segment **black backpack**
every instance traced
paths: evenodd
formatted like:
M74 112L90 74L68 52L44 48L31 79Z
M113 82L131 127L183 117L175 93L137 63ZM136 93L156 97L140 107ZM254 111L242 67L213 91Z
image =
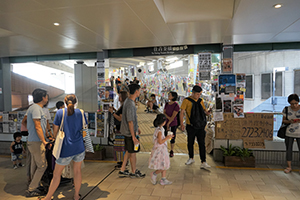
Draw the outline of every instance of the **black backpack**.
M206 117L206 113L205 115L204 110L201 104L202 99L198 99L198 101L196 102L192 99L190 97L186 98L186 99L192 102L192 105L191 114L192 115L188 116L190 121L190 125L195 129L204 129L207 123Z

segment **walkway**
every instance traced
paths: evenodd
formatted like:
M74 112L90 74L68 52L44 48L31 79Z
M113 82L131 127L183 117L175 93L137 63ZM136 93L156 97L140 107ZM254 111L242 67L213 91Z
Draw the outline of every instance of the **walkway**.
M145 106L144 105L140 103L137 111L139 126L141 130L141 135L140 139L141 143L141 152L151 152L151 150L153 146L152 138L155 128L153 124L153 122L157 114L155 113L147 113L143 110L145 110ZM177 153L186 154L188 153L187 146L187 138L185 133L180 130L180 128L178 128L176 134L176 138L174 150L175 155ZM199 154L199 151L197 143L195 141L195 147L194 145L195 153L195 154ZM168 143L169 147L170 150L170 143Z
M152 123L156 115L143 112L144 107L142 104L138 110L139 125L140 125L142 132L141 140L143 152L137 154L137 167L146 174L145 179L118 178L118 170L114 170L115 162L111 161L93 162L85 161L85 165L82 175L83 176L81 192L84 200L255 200L298 200L300 197L300 176L298 169L289 174L283 173L283 166L278 166L260 165L253 169L239 169L221 168L222 164L213 161L210 155L207 155L207 162L212 166L210 170L206 170L200 169L200 160L198 155L195 156L195 163L188 166L184 164L188 157L186 154L186 139L184 134L179 130L176 142L176 154L171 160L171 166L167 173L167 178L174 183L166 186L156 185L152 185L150 181L150 174L152 170L148 169L149 152L152 147L152 136L154 129ZM38 198L25 198L26 182L26 178L25 167L19 168L15 170L12 169L12 164L8 156L2 156L0 159L0 200L35 200ZM74 192L72 185L68 184L60 187L54 195L54 199L67 200L71 200Z

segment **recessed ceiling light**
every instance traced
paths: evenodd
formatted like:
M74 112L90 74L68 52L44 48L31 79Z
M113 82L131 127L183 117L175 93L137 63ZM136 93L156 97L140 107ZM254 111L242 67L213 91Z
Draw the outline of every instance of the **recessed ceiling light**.
M61 24L57 23L54 23L55 26L59 26Z
M281 8L282 6L282 4L276 4L272 7L277 8Z

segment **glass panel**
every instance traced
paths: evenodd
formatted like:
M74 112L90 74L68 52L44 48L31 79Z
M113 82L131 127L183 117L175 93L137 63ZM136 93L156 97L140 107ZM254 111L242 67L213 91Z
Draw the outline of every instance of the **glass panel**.
M295 70L294 73L294 93L298 94L299 96L300 94L300 78L299 80L300 74L300 70Z
M282 96L282 72L276 72L275 89L276 87L275 96Z
M246 78L246 87L245 98L253 98L253 87L252 89L253 83L253 76L251 75L247 75Z
M267 98L271 97L271 78L270 73L266 74L262 74L261 77L261 99L269 99Z

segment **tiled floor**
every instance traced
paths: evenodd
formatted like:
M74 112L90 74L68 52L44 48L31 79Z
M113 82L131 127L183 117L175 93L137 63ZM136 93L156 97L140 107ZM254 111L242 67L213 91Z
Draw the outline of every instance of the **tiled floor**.
M153 122L157 114L155 113L148 113L144 112L145 108L144 104L140 104L138 109L137 112L138 116L139 126L141 130L141 140L140 138L141 144L141 151L144 152L151 152L152 146L153 148L152 138L155 128L153 125ZM183 132L178 128L176 132L176 140L174 149L174 153L181 153L186 154L188 153L187 146L187 138L184 132ZM198 146L196 142L194 147L195 151L195 154L199 154ZM170 142L169 145L170 147Z
M206 170L200 169L200 162L199 155L195 156L196 163L188 166L184 164L189 156L182 154L176 154L171 160L171 166L167 173L167 178L174 183L166 186L156 185L152 185L150 181L150 175L151 171L148 166L149 153L143 152L137 154L137 166L142 172L146 173L146 177L142 179L118 178L118 170L114 169L115 163L110 161L98 162L90 162L86 161L83 169L82 178L83 176L81 191L84 200L180 200L267 200L300 200L300 175L298 171L294 171L289 174L284 174L282 170L276 170L284 167L282 166L257 166L257 169L229 169L219 168L223 163L217 163L213 161L210 155L207 155L207 161L212 166L210 170ZM9 157L0 157L0 200L15 200L36 199L38 198L25 198L26 181L25 168L19 168L14 171L11 167L11 162ZM151 114L139 113L140 126L143 134L141 139L143 151L149 151L152 147L149 143L147 147L144 143L151 142L153 130L150 126L156 114ZM68 184L59 188L54 195L54 199L72 199L73 191L72 185ZM178 143L185 147L185 134L179 134L182 138L178 139ZM184 153L184 148L181 152L178 148L176 152L180 153Z

